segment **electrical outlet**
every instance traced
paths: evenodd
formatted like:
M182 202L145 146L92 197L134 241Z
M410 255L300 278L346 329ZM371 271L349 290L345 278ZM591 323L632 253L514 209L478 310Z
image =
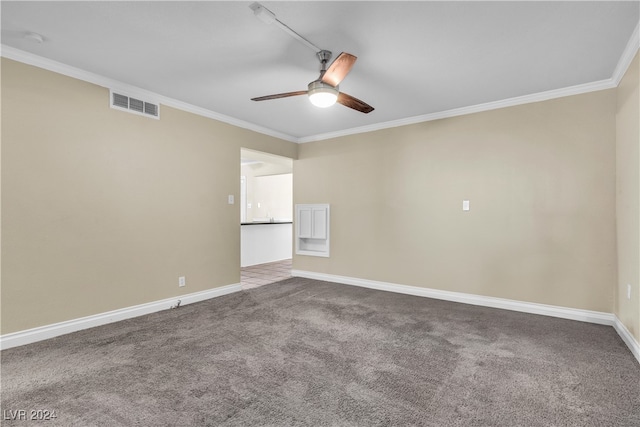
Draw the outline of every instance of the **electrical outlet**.
M631 300L631 284L627 284L627 299Z
M179 279L179 287L183 287L186 286L186 277L184 276L180 276Z

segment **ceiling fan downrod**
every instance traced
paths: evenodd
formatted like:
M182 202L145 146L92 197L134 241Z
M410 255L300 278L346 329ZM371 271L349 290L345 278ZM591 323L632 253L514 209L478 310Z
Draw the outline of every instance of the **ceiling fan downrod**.
M277 19L276 15L258 2L254 2L249 6L253 11L255 16L264 22L268 24L273 23L285 32L308 47L313 50L317 53L321 51L318 47L302 36L281 21Z
M320 76L320 80L322 78L325 73L327 69L327 65L332 56L332 52L327 50L321 50L316 53L316 54L321 64Z

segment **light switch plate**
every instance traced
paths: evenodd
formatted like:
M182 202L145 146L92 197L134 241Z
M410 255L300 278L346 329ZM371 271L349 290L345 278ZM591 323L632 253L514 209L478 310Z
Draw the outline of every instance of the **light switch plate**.
M470 201L468 200L463 200L462 207L464 212L465 211L469 211L470 209Z
M228 195L228 204L232 205L233 203L234 205L234 195Z

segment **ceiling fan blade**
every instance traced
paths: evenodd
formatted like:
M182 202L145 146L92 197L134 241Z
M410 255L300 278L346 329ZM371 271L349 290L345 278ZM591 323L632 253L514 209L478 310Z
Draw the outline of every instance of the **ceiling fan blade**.
M343 52L335 59L323 75L321 81L334 87L339 85L339 84L349 72L357 59L357 57L348 53Z
M337 99L337 102L345 106L361 112L367 114L374 110L373 107L358 99L345 93L340 92Z
M308 91L295 91L297 92L292 92L276 94L265 96L250 99L253 101L260 101L276 99L294 96L302 95L306 95Z

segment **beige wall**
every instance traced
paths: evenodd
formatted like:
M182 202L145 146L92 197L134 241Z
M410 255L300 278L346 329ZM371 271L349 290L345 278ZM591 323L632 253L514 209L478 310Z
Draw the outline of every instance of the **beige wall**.
M297 145L161 105L160 121L108 108L109 91L104 88L2 58L2 334L13 332L239 282L240 254L239 204L227 205L227 195L233 194L239 201L240 147L296 158ZM186 276L188 286L178 289L177 282L180 275Z
M618 275L615 312L618 317L636 339L640 343L640 172L640 71L638 54L636 56L617 89L616 142L617 174L617 235ZM631 299L627 299L627 284L631 284Z
M228 193L239 199L239 147L300 159L294 162L294 203L332 203L332 258L295 256L294 269L311 271L615 313L639 341L640 318L638 201L640 197L638 57L617 89L300 145L293 144L164 106L159 121L109 109L107 89L2 58L2 230L2 334L239 282L239 205L227 205ZM461 212L461 200L471 199L471 212ZM177 288L177 276L187 276L187 288ZM632 301L627 300L625 285L632 283ZM616 205L618 223L616 256Z
M294 269L605 312L614 312L613 285L616 281L615 178L615 89L587 94L300 145L298 161L294 161L294 203L331 203L331 258L294 256ZM462 199L470 199L471 211L462 212Z

